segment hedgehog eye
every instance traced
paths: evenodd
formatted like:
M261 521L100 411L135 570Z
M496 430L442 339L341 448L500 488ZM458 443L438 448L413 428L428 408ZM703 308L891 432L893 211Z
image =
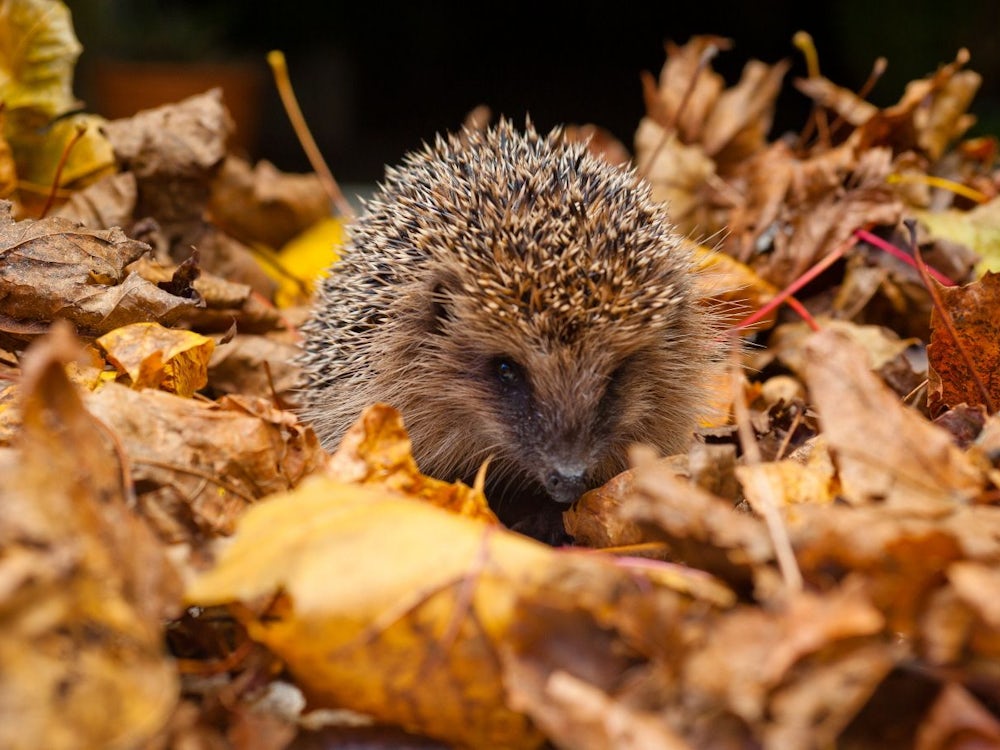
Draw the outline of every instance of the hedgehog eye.
M498 381L506 388L516 388L524 382L523 369L514 361L507 357L498 357L493 359L492 364L493 371Z

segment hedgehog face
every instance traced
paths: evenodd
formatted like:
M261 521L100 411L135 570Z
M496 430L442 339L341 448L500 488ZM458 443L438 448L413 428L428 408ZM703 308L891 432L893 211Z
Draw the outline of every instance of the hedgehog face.
M693 282L692 256L673 233L666 214L633 171L619 169L589 155L584 144L566 144L558 131L542 137L529 126L522 135L506 120L493 129L442 138L386 172L386 182L350 230L352 247L320 287L316 313L305 327L303 412L331 448L366 405L379 401L394 405L403 415L420 469L437 478L471 480L484 461L491 458L486 495L504 522L516 517L507 504L562 506L545 500L568 502L626 467L626 451L632 443L648 443L666 454L682 449L689 441L706 383L705 371L717 360L716 321Z
M662 442L656 427L670 396L671 383L657 381L650 373L672 371L659 365L671 354L667 336L655 326L648 326L643 336L609 327L602 332L580 330L576 336L554 335L546 328L525 333L529 323L484 318L473 296L450 292L446 282L438 282L430 296L425 319L427 338L409 357L421 371L423 403L403 408L420 465L441 466L432 448L447 443L453 459L455 440L460 439L469 463L453 469L455 477L470 478L483 460L492 458L487 484L494 489L490 500L507 495L528 494L566 504L625 468L627 447L636 442ZM445 423L453 430L451 439L422 433L420 417L429 392L436 394L435 412L449 415Z

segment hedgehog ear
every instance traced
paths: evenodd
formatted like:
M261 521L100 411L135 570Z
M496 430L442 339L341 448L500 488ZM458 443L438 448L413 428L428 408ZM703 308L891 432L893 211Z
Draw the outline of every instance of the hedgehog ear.
M430 301L430 307L427 326L430 333L442 333L446 324L453 319L453 312L451 308L452 300L451 292L446 281L439 279L431 286Z

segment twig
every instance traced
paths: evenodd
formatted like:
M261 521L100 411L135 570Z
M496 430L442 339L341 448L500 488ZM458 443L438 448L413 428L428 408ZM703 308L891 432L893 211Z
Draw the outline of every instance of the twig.
M797 563L788 534L767 483L767 487L760 486L756 497L760 502L759 511L763 517L771 538L779 568L789 591L801 591L803 587L803 578ZM739 360L739 346L734 336L732 372L734 413L741 445L747 464L751 466L761 464L762 460L759 448L755 440L748 410L744 401L742 372ZM754 482L761 484L762 475L756 472L751 475Z
M755 312L739 323L734 329L740 330L748 327L759 321L779 305L790 297L845 255L847 251L857 243L857 238L852 235L788 286Z
M908 254L894 245L863 229L859 229L854 232L856 237L886 252L914 268L919 269L919 264ZM925 264L926 271L943 285L948 287L955 286L955 282L935 269Z
M290 121L311 165L323 184L324 188L342 216L352 220L355 215L352 207L345 197L322 155L308 127L292 87L284 54L279 50L268 52L267 59L273 74L278 92Z

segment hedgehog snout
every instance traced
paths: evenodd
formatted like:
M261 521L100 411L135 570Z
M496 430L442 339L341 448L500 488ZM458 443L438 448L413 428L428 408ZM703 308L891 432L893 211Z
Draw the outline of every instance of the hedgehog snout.
M552 465L544 475L543 486L554 501L563 504L569 504L577 500L588 488L586 476L586 467L581 464L565 464L557 463Z

